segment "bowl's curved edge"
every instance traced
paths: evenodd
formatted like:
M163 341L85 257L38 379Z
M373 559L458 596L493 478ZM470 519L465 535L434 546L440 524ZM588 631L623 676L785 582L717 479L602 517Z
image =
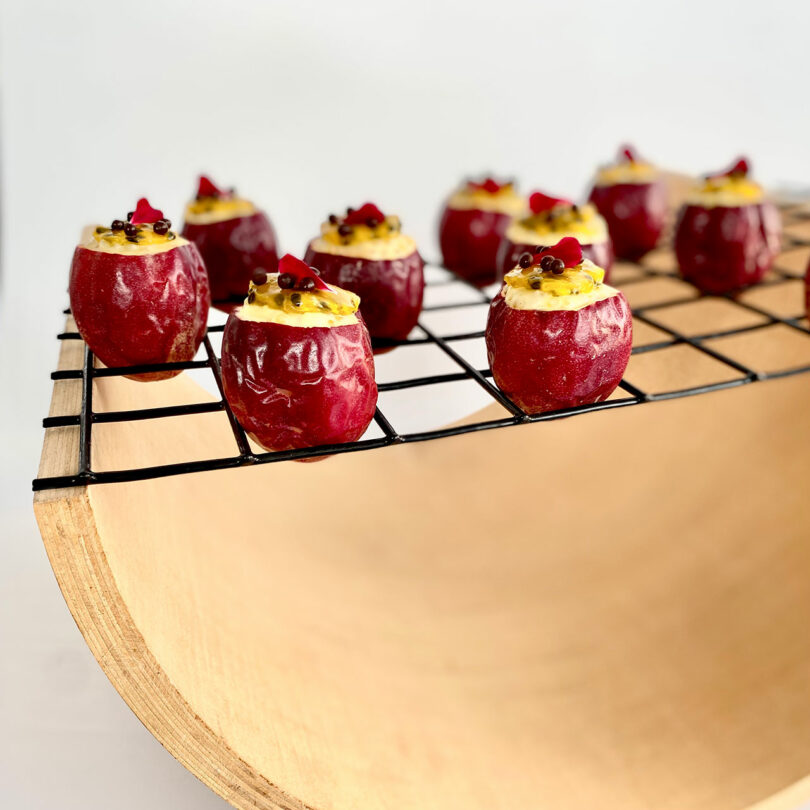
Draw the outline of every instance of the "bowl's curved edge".
M273 785L237 756L217 734L194 712L155 659L137 628L118 590L100 541L86 486L35 493L34 510L49 560L68 607L88 646L112 684L135 714L155 738L188 770L238 810L311 810L307 805Z

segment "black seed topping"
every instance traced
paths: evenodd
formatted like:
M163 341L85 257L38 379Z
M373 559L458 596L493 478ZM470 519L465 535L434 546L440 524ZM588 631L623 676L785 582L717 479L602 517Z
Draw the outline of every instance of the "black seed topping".
M132 237L136 236L138 232L138 227L128 222L124 228L124 232L127 237Z
M167 240L169 240L170 241L175 239L177 235L172 232L169 232L167 235Z
M547 246L539 245L535 247L534 252L535 254L540 253L547 248L545 247Z
M529 284L532 289L540 289L541 285L541 281L538 277L533 277L529 280Z
M131 212L128 212L126 217L127 221L131 220L131 219L134 215L134 211L129 211Z
M170 222L172 221L165 217L163 221L166 223L167 227L167 228L171 228L172 223Z
M267 279L267 273L262 270L257 270L252 277L252 281L256 286L260 286L266 283Z
M308 291L314 289L315 285L315 280L310 277L306 277L301 279L298 286L300 290Z
M255 291L251 290L247 296L247 300L249 304L254 302L256 297Z
M351 207L347 207L347 210L346 208L347 215L352 215L350 214L354 213L355 209Z
M283 273L278 276L278 284L281 289L293 289L295 282L295 280L291 274Z
M291 295L291 300L294 306L299 307L301 306L302 302L300 293L296 292Z
M565 269L565 265L564 261L558 258L554 258L550 266L551 271L555 274L562 274Z
M376 218L372 217L369 217L366 221L366 225L370 228L375 228L378 226L379 222Z
M169 221L165 220L159 220L154 223L153 228L154 232L159 235L165 235L169 230Z
M129 242L134 243L138 243L138 241L139 241L137 237L133 236L134 237L126 237L126 240Z
M112 231L119 231L124 230L125 224L122 220L117 219L112 221L111 227Z
M554 257L550 255L546 254L541 258L540 262L540 266L542 270L547 271L551 271L553 262L556 261Z
M520 267L525 269L531 267L533 260L532 256L529 252L520 255L518 263Z
M338 217L334 214L329 214L328 219L329 223L334 225L338 223Z
M339 235L343 236L347 236L353 233L353 230L352 226L345 224L341 224L338 229Z

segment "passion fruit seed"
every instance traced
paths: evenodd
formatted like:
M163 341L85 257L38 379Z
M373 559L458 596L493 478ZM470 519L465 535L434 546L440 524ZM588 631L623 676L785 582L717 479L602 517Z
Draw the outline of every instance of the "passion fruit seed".
M338 222L338 217L334 214L329 214L328 219L329 223L333 225L337 224Z
M565 269L565 264L563 260L558 258L553 258L550 264L550 268L551 272L558 275L563 273Z
M351 215L357 209L355 209L352 207L347 207L346 211L347 215Z
M112 221L111 226L111 230L115 232L119 231L124 230L125 226L124 222L118 219Z
M541 281L538 277L534 276L529 279L529 286L534 290L540 289L541 285Z
M375 228L377 227L379 223L377 219L373 217L369 217L366 221L366 225L370 228Z
M127 221L131 220L134 215L135 211L131 211L127 213L126 217Z
M153 228L155 234L161 235L165 235L169 230L170 225L168 221L164 219L165 220L159 220L153 224Z
M278 284L281 289L292 289L295 284L295 280L291 274L287 273L283 273L278 276Z
M551 272L552 262L556 261L554 257L549 254L545 254L540 261L540 266L543 271Z
M267 273L262 270L258 270L252 275L252 280L253 284L257 286L261 286L265 284L267 280Z
M297 307L300 307L302 303L301 295L297 291L291 295L290 299L293 305Z
M353 230L352 226L344 224L341 224L338 228L338 234L341 236L348 236L352 234Z
M546 246L541 245L537 245L534 250L534 254L536 254L540 253L545 250L546 250Z
M519 258L519 266L524 269L531 267L533 262L533 256L529 253L523 253Z
M251 304L255 301L256 296L255 291L251 290L248 295L247 298L248 303Z
M314 279L310 277L306 277L301 279L298 286L301 290L308 291L314 289L315 285Z
M137 236L138 228L134 225L128 222L124 228L124 232L127 237L131 238Z

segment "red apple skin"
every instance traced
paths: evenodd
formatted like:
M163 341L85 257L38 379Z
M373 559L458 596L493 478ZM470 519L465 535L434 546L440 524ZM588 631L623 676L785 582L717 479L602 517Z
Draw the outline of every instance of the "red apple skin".
M516 267L522 254L528 252L532 253L538 245L542 244L542 240L534 243L514 243L507 238L503 238L499 249L498 264L501 278ZM613 248L609 239L603 242L586 245L581 245L583 257L588 259L605 271L604 281L608 282L614 258Z
M208 277L201 256L194 244L185 244L164 252L148 255L122 255L92 250L79 246L74 253L70 275L69 290L71 311L80 334L94 354L107 366L113 368L125 366L192 361L205 334L210 301ZM148 381L167 379L179 375L180 369L126 376L133 380Z
M499 247L512 218L509 214L475 209L456 209L446 205L440 222L439 231L440 248L443 256L444 266L476 286L481 287L486 286L496 281L498 268L497 260Z
M342 256L314 251L310 243L303 261L319 270L322 278L328 283L356 293L361 299L360 310L372 338L401 340L406 338L415 325L421 312L424 288L423 261L417 250L403 258L388 260L372 260Z
M361 318L357 324L331 327L300 327L264 322L242 321L235 311L229 315L224 332L221 364L224 392L236 418L249 435L265 449L276 451L355 441L361 437L374 416L377 397L373 356L368 332Z
M576 311L529 311L510 308L499 291L491 304L486 330L486 342L489 361L495 382L507 396L530 415L606 400L619 384L629 361L632 344L632 319L629 306L622 292Z
M589 199L607 222L615 257L629 261L637 261L656 246L666 223L667 211L667 195L665 183L659 181L643 184L628 184L624 183L593 187Z
M184 223L182 235L196 244L203 258L209 277L212 299L218 308L229 310L233 308L233 303L228 304L228 299L242 299L246 296L250 280L256 271L276 272L278 263L278 252L276 234L267 216L261 211L250 215L207 224Z
M705 293L724 294L759 282L771 266L780 249L781 237L781 219L777 208L770 201L738 207L722 207L706 208L696 205L685 205L681 210L676 227L674 246L682 277Z

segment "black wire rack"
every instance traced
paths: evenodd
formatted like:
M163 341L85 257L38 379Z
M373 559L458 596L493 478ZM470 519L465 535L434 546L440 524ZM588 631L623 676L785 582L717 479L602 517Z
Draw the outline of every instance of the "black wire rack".
M707 393L772 379L810 372L810 330L804 317L803 276L810 253L810 208L805 204L782 205L785 233L782 252L768 278L743 293L724 296L700 296L694 288L678 278L673 255L668 249L657 250L637 264L619 263L610 282L623 290L630 301L636 335L630 365L616 392L608 400L536 415L526 414L492 383L490 369L475 363L462 348L477 345L477 355L482 356L486 310L494 290L480 291L440 267L429 266L426 271L426 304L417 328L407 340L385 342L402 353L417 345L431 344L450 360L455 371L378 383L381 399L386 392L435 386L471 380L506 412L503 417L414 432L400 432L395 422L378 406L374 419L381 435L348 443L274 452L256 451L224 398L219 360L210 338L223 331L224 325L209 325L199 358L189 362L97 369L92 352L84 345L82 368L58 370L50 374L53 380L81 380L82 391L80 413L44 418L43 428L79 427L79 455L76 474L37 478L33 482L34 491L83 485L133 481L380 448L401 443L420 442L468 433ZM91 462L94 425L185 416L224 411L233 435L233 453L222 457L118 470L94 470ZM95 411L93 405L94 383L108 377L167 370L209 369L220 398L200 403L119 411ZM656 390L655 368L672 360L668 352L688 352L677 357L683 383L671 390ZM479 329L445 332L441 325L441 313L457 313L468 308ZM774 328L792 332L791 350L787 358L779 347L769 353L767 347ZM60 341L82 341L77 331L58 334ZM710 328L718 307L725 310L720 328ZM709 302L714 314L706 318L698 308ZM733 338L743 339L742 345L727 344Z

